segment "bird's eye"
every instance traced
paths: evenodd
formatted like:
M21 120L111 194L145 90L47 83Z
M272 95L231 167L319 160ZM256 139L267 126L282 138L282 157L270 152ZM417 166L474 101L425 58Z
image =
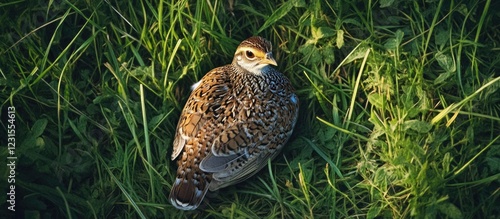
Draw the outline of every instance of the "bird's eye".
M254 53L249 50L246 51L246 56L248 59L252 59L255 58L255 57Z

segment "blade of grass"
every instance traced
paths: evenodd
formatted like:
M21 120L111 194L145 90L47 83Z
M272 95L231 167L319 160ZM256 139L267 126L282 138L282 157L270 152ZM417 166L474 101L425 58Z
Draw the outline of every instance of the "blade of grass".
M431 120L431 124L435 124L442 120L447 115L454 110L456 115L460 110L466 103L470 101L484 90L490 86L492 86L496 83L500 83L500 77L498 77L488 82L482 86L473 93L465 98L459 102L455 104L455 103L450 104L449 106L444 109L437 115ZM449 126L453 120L454 119L450 119L450 121L448 121L447 126Z
M128 201L132 206L140 218L145 219L147 219L146 218L144 214L135 201L127 191L127 190L122 184L116 177L112 172L109 167L104 160L103 161L101 157L98 157L100 161L103 165L105 169L108 173L111 178L114 182L119 188Z
M147 114L145 103L145 96L143 86L144 85L140 84L140 91L141 107L143 123L144 135L144 137L146 152L147 163L146 168L149 175L150 181L150 191L155 191L155 186L153 182L155 181L155 180L152 169L153 163L151 151L151 148L149 136L149 130L147 118L146 114ZM154 202L155 198L155 193L151 192L152 196L151 198Z

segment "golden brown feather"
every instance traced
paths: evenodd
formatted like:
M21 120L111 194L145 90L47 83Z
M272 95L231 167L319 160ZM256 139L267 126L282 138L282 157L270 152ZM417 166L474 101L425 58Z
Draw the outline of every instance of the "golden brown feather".
M260 37L251 37L241 43L237 49L232 64L216 68L207 73L194 88L181 114L173 146L172 160L177 159L178 168L177 175L170 194L170 200L176 208L184 210L192 210L197 208L202 201L208 189L214 191L242 181L253 175L266 165L267 159L275 157L290 137L298 116L298 99L288 79L281 73L268 65L277 65L271 53L272 48L270 42Z

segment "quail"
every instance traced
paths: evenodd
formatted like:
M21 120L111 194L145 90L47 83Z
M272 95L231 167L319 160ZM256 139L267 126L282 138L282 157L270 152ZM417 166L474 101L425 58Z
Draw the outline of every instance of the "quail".
M173 206L182 210L194 210L199 206L208 190L213 191L238 183L252 176L266 165L268 159L273 159L281 150L291 135L298 117L299 101L294 89L288 79L281 73L269 65L278 66L272 55L272 44L267 40L258 36L253 36L241 42L234 55L232 63L209 71L199 82L193 85L193 89L181 113L177 127L173 147L172 160L177 159L178 168L169 198Z

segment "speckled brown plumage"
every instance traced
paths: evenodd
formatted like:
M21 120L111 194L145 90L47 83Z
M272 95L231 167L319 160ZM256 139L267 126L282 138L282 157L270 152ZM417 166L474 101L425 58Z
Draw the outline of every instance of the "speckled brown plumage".
M267 159L275 157L290 137L298 116L298 99L288 79L282 74L268 65L277 65L272 55L270 42L260 37L251 37L241 43L237 49L232 64L216 68L207 73L195 86L181 114L173 146L172 160L177 159L178 168L176 178L171 191L169 199L176 208L184 210L192 210L197 208L202 201L208 189L214 191L239 182L253 175L267 164Z

